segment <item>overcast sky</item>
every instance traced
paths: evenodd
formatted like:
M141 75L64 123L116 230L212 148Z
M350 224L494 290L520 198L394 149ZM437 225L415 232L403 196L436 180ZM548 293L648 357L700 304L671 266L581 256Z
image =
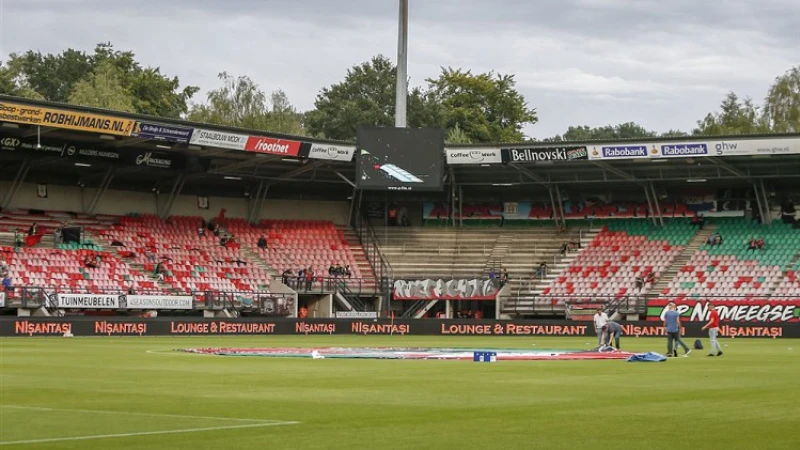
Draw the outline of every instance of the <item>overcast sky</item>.
M760 103L773 79L800 62L800 0L410 0L409 73L413 87L438 74L440 65L515 74L521 91L539 114L539 123L524 130L530 137L543 138L564 132L569 125L585 124L595 126L633 121L660 132L673 128L689 131L698 119L716 108L727 90L754 97ZM0 22L0 57L30 49L55 53L69 47L91 51L97 42L112 42L116 48L133 50L142 64L161 67L164 73L179 76L184 84L199 85L204 92L217 86L216 74L221 71L250 76L267 92L281 87L300 110L310 109L321 87L340 81L349 67L381 53L396 59L398 0L2 0L3 12Z

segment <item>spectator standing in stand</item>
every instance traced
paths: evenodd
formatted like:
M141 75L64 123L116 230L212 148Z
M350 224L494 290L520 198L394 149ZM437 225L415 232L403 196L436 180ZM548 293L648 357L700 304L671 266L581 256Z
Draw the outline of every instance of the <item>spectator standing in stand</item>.
M268 245L268 243L266 237L263 235L261 235L257 243L258 248L262 249L266 249Z
M38 230L37 224L34 221L30 227L28 231L28 236L33 236L37 234Z
M306 290L309 291L311 290L313 285L314 279L314 275L315 275L312 267L310 267L305 271Z

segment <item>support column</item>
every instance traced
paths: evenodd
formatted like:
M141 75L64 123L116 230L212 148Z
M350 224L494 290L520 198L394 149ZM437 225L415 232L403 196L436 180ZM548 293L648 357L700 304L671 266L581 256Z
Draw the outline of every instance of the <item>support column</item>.
M398 34L398 52L396 76L396 99L395 122L395 127L402 128L406 127L408 86L407 63L408 27L408 0L399 0L399 7Z
M99 202L107 191L114 177L114 168L110 167L105 174L103 179L101 183L98 187L96 192L94 196L86 209L86 214L93 215L95 210L99 203Z
M660 223L660 226L664 226L663 216L661 212L660 205L658 201L657 194L654 188L654 186L652 182L651 182L649 187L650 187L652 199L655 207L656 211L657 218Z
M461 187L459 185L458 192L458 200L459 210L458 208L459 216L459 227L463 227L463 192Z
M257 208L258 203L260 202L265 184L264 180L261 180L255 193L255 195L250 197L248 203L248 211L247 220L250 225L254 225L255 221L254 214Z
M18 170L14 179L0 207L3 209L8 208L13 200L22 184L23 184L30 169L29 161L26 158L22 163Z
M762 206L763 211L761 217L762 219L761 224L768 224L771 220L771 212L770 208L769 199L762 179L759 181L760 189L763 201Z
M560 222L559 220L558 213L558 208L556 204L554 194L553 196L553 191L552 187L548 187L548 189L551 201L551 205L553 210L553 217L555 221L556 226L558 227Z
M163 207L161 212L159 214L160 219L166 219L169 215L173 206L175 201L182 190L185 183L185 175L181 173L176 180L171 191L167 200Z
M649 189L650 188L646 187L644 189L648 206L648 210L650 218L654 225L656 224L655 218L655 214L650 194Z
M358 192L354 186L353 191L351 198L349 213L349 224L353 227L358 226L358 219L356 216L357 213L360 214L360 211L356 212L355 206Z
M556 194L556 198L558 202L558 207L560 211L561 216L561 220L564 227L565 230L566 228L566 224L564 211L563 206L563 202L560 193L560 188L558 184L555 184Z

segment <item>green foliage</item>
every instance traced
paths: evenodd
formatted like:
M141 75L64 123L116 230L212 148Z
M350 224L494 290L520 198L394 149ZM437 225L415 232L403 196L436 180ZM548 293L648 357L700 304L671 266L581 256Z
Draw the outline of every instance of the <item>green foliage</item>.
M131 94L121 85L121 71L109 61L103 61L95 67L94 71L90 73L83 79L77 82L74 86L68 101L73 104L109 109L118 111L135 112Z
M97 45L92 55L70 48L59 54L44 54L30 50L22 54L11 54L5 67L0 68L0 92L32 98L58 102L76 102L88 106L98 106L102 104L121 105L127 111L163 117L178 118L188 111L187 101L198 91L198 87L188 86L181 90L178 77L170 78L161 74L158 68L142 67L135 59L135 55L129 51L118 51L110 43ZM96 95L111 95L111 99L99 100ZM92 94L91 90L97 90L98 81L103 91ZM89 90L88 83L95 87Z
M413 127L443 127L450 133L458 126L458 139L471 142L494 142L522 140L524 136L521 130L524 125L535 123L537 119L535 111L528 108L522 95L515 90L513 77L490 73L475 75L468 71L444 69L438 79L427 79L427 88L416 87L410 90L407 103L408 111L408 126ZM376 56L371 60L349 69L344 80L322 90L316 98L314 110L307 112L306 125L313 135L342 140L354 140L359 126L393 126L395 109L396 66L385 56Z
M276 132L285 134L300 135L304 134L302 121L303 117L291 104L283 91L279 90L272 93L268 100L267 96L252 79L246 76L235 77L223 71L218 76L222 83L222 87L208 92L207 103L194 105L188 115L188 119L192 121Z
M471 144L472 142L469 136L456 124L455 127L451 128L448 132L445 139L447 144Z
M538 119L534 109L529 109L523 96L516 89L513 75L501 75L492 72L474 75L470 71L448 68L443 70L438 79L427 79L434 98L441 108L444 128L451 129L458 125L472 142L518 142L526 139L522 129L524 125L536 123Z
M630 139L640 139L658 137L657 133L646 129L640 125L633 122L628 122L614 126L610 125L600 127L578 126L570 126L563 136L557 136L544 140L547 142L572 141L600 141Z
M792 68L783 75L777 78L774 83L770 88L765 101L764 112L764 118L772 130L779 133L792 132L800 132L800 66Z
M710 113L702 120L698 121L698 126L692 134L709 136L720 135L755 134L769 132L769 126L758 108L749 97L741 101L735 93L729 92L720 105L720 112Z

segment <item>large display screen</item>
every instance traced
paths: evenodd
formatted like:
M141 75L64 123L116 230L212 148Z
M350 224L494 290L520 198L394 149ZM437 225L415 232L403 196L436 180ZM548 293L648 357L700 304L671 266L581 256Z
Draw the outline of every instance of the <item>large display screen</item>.
M366 190L427 191L441 191L443 186L444 133L442 129L426 128L393 128L363 127L358 129L357 138L357 188Z

